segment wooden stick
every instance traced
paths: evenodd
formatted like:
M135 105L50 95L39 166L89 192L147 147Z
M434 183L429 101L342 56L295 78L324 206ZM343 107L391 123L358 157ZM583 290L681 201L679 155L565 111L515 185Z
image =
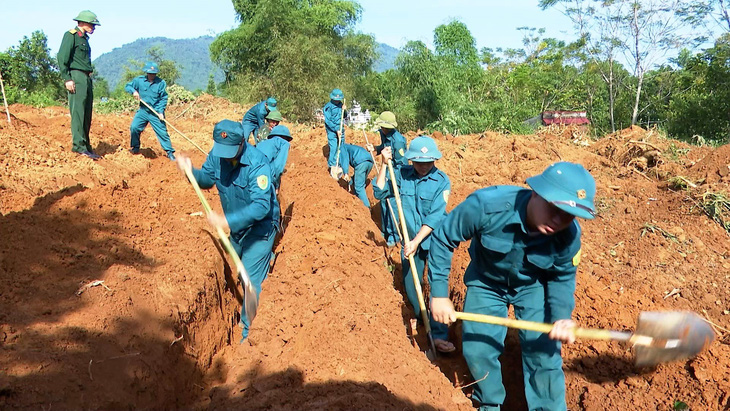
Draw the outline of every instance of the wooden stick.
M425 304L423 293L420 282L419 273L416 267L414 258L411 254L408 258L415 289L417 294L418 301L422 319L431 347L433 355L437 355L437 352L431 331L429 316ZM402 239L404 247L410 241L403 209L396 178L391 160L388 160L387 165L400 218Z
M8 106L6 97L2 75L1 71L0 73L0 89L2 90L2 94L4 106L6 112L7 118L8 123L11 124L11 120Z
M194 142L186 136L176 128L163 117L163 118L160 119L172 128L190 143L194 146L202 153L206 155L208 154ZM142 103L149 109L159 118L160 116L149 104L142 99L140 98L140 102Z
M389 198L386 198L386 204L388 208L390 214L397 231L398 235L402 238L401 231L396 217L391 204ZM380 171L376 160L373 152L368 150L371 155L372 160L373 158L374 165L376 169L376 173L379 175ZM368 147L370 144L367 135L363 129L363 134L365 138L366 144ZM381 201L381 207L383 206ZM380 222L383 223L385 222Z
M342 143L342 134L344 126L344 122L345 102L343 98L343 101L340 122L340 129L338 135L338 145L336 153L336 169L339 168L339 156ZM334 178L336 178L336 175L333 175Z

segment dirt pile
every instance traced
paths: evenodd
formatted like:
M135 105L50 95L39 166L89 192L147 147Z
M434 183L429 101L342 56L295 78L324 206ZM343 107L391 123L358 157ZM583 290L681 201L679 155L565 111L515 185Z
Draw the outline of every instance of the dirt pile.
M36 109L13 105L18 122L1 125L0 212L0 365L0 405L16 409L80 408L203 409L470 409L466 385L472 381L459 353L430 363L420 334L415 348L408 324L412 314L402 301L398 252L385 249L372 213L328 176L324 155L326 143L322 127L293 126L293 147L279 193L285 229L275 248L277 257L263 291L258 315L248 340L238 345L238 287L206 225L193 191L168 161L149 128L142 136L144 157L127 153L131 115L95 115L91 141L104 160L96 162L70 154L69 118L64 108ZM439 138L444 157L437 165L452 178L451 209L476 189L495 184L521 184L556 160L581 162L597 178L599 218L584 224L583 260L579 272L575 317L583 326L632 330L641 310L692 310L719 324L720 341L695 360L636 370L625 347L609 342L582 341L564 348L568 405L570 409L672 409L678 400L695 409L721 410L730 406L730 353L726 329L730 328L730 243L727 232L698 209L691 193L666 188L670 175L694 179L726 161L726 148L698 148L656 138L643 129L628 129L587 145L571 133L553 132L524 136L489 134ZM209 96L167 110L172 124L207 151L213 124L224 118L239 120L245 111L239 106ZM525 409L517 335L510 331L503 361L508 399L504 409ZM464 245L455 254L452 298L460 306L465 290L460 276L469 261ZM631 159L645 156L630 141L644 141L655 148L661 161L643 164ZM174 147L193 156L198 167L205 155L171 132ZM364 145L362 132L347 132L348 142ZM721 177L696 188L716 190L725 181ZM221 209L214 189L206 194L214 209ZM458 325L451 329L460 350Z

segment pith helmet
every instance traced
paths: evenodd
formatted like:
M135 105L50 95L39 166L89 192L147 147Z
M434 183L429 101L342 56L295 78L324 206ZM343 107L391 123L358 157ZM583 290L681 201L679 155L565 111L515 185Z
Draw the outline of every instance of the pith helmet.
M283 120L283 118L280 111L276 110L272 110L274 111L270 111L265 118L267 120L279 121L279 122Z
M441 152L439 151L435 142L430 136L419 136L412 141L405 155L407 159L413 162L431 162L440 159L442 156Z
M283 138L288 141L292 141L292 137L289 130L286 126L280 125L276 125L278 126L273 127L269 135L269 139L275 136L278 136Z
M147 62L146 62L143 68L144 73L157 74L159 70L158 66L155 62L149 61Z
M235 158L240 146L243 142L243 129L241 123L230 120L222 120L214 126L213 136L214 144L210 154L222 158Z
M342 90L338 88L334 88L330 94L330 100L338 101L342 101L344 98L344 94Z
M376 125L382 128L386 128L395 129L397 125L395 114L389 111L383 111L380 115L375 122Z
M77 17L72 20L74 20L78 22L84 22L89 23L95 25L100 25L100 22L99 22L96 14L88 10L84 10L79 13Z
M591 175L582 165L569 162L559 162L551 165L541 174L526 179L527 184L542 198L566 212L581 218L590 219L595 218L595 211L594 200L596 192L595 180Z

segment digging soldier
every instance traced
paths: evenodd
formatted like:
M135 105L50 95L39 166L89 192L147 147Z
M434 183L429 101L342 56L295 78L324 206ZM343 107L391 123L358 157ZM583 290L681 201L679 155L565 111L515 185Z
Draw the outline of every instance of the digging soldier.
M259 102L248 110L243 117L242 122L243 131L245 140L248 140L249 136L253 133L253 145L258 144L258 132L265 124L267 115L271 112L278 111L277 106L277 100L273 97L269 97L267 100Z
M268 135L268 139L259 142L255 147L267 157L271 169L272 183L277 191L279 190L281 177L285 169L292 137L288 128L282 125L278 125L273 127ZM270 113L270 114L277 113L279 111Z
M383 147L382 152L382 164L376 181L373 185L375 197L381 200L395 194L390 184L397 184L410 240L401 250L402 272L407 298L418 320L422 319L417 293L413 279L414 274L420 281L427 259L433 230L438 227L446 216L446 207L450 191L450 180L444 172L435 167L435 161L442 157L434 140L427 136L419 136L412 141L405 157L413 163L395 170L396 182L386 181L387 162L392 160L393 155L390 147ZM435 347L439 352L448 353L455 351L454 345L448 341L448 326L429 317L430 325ZM411 255L414 259L417 273L412 273L408 259Z
M340 155L339 168L335 170L338 176L344 179L354 191L356 195L363 203L366 207L370 208L370 203L365 190L368 176L374 165L373 159L369 152L360 146L348 144L342 144L340 151ZM354 170L353 176L351 179L348 172L351 166Z
M154 112L141 102L130 127L131 141L131 154L140 154L140 135L149 123L152 127L162 148L170 160L175 160L174 152L164 119L164 114L168 100L168 94L166 88L166 82L158 77L159 67L155 62L146 62L143 69L144 74L134 78L125 86L125 90L139 101L143 101L153 108Z
M94 153L90 141L90 130L92 118L93 102L93 87L91 77L93 69L91 61L91 52L89 42L89 35L95 31L95 27L100 25L96 15L92 11L84 10L74 19L77 23L77 27L66 32L63 37L57 57L60 73L68 93L69 106L71 118L72 146L72 151L98 161L101 157Z
M576 270L581 256L581 230L576 218L593 219L596 187L593 177L579 164L560 162L550 166L541 174L526 179L531 190L514 186L495 186L477 190L451 212L432 236L429 258L432 314L437 321L449 324L455 320L454 307L449 298L448 278L454 249L463 241L471 240L469 251L471 260L464 274L464 282L467 288L463 311L506 318L509 305L513 305L516 319L554 324L549 335L533 331L519 330L526 400L530 410L566 410L564 373L562 369L561 342L570 343L574 341L572 314L575 303ZM496 325L464 321L463 326L463 352L473 378L478 381L472 398L480 410L499 410L505 397L499 358L504 348L506 328Z
M379 132L381 140L381 144L377 146L367 145L368 150L380 155L385 146L391 149L393 161L393 166L397 169L408 164L408 160L405 156L405 152L407 144L404 136L396 129L397 123L394 113L385 110L378 118L375 123L379 128ZM400 240L396 226L397 222L393 218L394 211L390 208L394 201L391 193L391 195L381 199L381 227L382 233L388 247L394 247Z
M191 158L180 154L177 163L181 171L191 170L200 187L207 189L217 186L224 215L212 211L209 215L209 222L213 227L230 228L230 238L235 250L240 257L258 296L263 282L268 275L274 241L279 225L279 205L271 182L272 178L268 159L258 150L246 142L241 124L230 120L223 120L215 125L213 133L214 145L201 169L192 168ZM240 324L243 328L241 342L248 336L250 323L242 307Z
M256 140L257 140L257 144L266 140L268 137L272 129L278 125L283 119L280 111L276 110L274 111L270 111L266 116L265 120L266 122L266 126L261 128L258 132Z
M325 126L329 149L328 162L328 168L332 177L336 177L336 173L333 171L338 162L337 154L340 144L345 144L345 132L343 122L347 115L344 111L344 94L341 89L336 88L329 94L330 100L323 108Z

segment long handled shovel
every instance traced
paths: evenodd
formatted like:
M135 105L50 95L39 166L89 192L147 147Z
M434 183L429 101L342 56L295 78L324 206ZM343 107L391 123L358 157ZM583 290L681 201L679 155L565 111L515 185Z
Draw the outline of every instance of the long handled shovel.
M6 98L4 86L2 75L1 71L0 73L0 89L2 92L3 102L4 106L7 116L7 120L10 125L11 123L11 119Z
M217 234L222 245L233 261L238 273L238 276L244 292L243 302L245 309L245 314L250 322L252 322L257 313L258 299L255 289L238 255L234 249L228 237L221 227L217 227ZM207 215L211 213L211 209L200 188L195 178L190 170L185 171L187 177L194 189Z
M340 124L340 129L338 135L338 146L336 152L336 165L334 170L331 174L334 179L338 178L337 176L339 167L340 151L342 143L342 134L344 126L344 121L345 103L343 99L343 102L341 111Z
M635 333L602 329L574 328L574 335L578 338L601 340L613 340L627 342L635 347L635 366L651 366L659 363L692 358L707 348L715 338L715 334L710 325L703 319L693 312L679 311L677 312L644 312L640 313ZM552 324L541 323L470 313L456 312L456 319L499 325L514 328L545 333L549 333L553 328Z
M424 299L423 293L420 282L419 273L415 264L414 258L411 254L408 258L415 289L417 294L420 311L429 342L431 351L430 358L436 358L437 352L431 330L429 318ZM392 163L389 159L387 165L400 217L402 238L404 246L410 241L409 237L401 200Z
M194 146L201 152L204 154L208 154L194 142L186 136L176 128L164 118L160 119L163 121L172 128L190 143ZM159 118L159 114L147 103L142 99L138 100L143 104L150 110Z
M398 224L398 221L396 217L390 202L390 198L386 198L386 203L391 217L396 230L401 238L400 228ZM370 154L376 169L376 173L378 174L380 173L378 164L372 151L369 151ZM366 143L369 147L370 144L367 135L363 129L363 134L365 138Z

